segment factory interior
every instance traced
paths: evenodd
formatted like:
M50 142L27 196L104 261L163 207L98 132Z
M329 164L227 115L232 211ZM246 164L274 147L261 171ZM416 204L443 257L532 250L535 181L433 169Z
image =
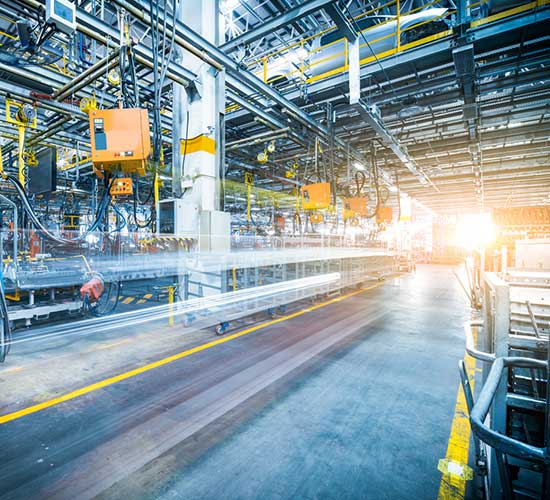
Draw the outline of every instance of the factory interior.
M0 0L0 499L379 500L550 500L550 0Z

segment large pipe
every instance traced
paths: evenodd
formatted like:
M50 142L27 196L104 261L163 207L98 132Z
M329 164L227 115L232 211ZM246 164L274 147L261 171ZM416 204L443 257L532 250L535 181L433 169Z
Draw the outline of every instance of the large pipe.
M45 97L30 90L10 83L2 80L0 80L0 92L4 92L7 94L14 95L21 99L22 101L31 103L38 102L43 108L60 113L76 116L87 117L86 113L82 112L79 107L66 103L53 101L50 97Z
M107 72L116 65L118 64L119 54L113 54L105 57L70 81L54 92L52 97L56 100L61 101L70 95L78 91Z
M287 126L286 128L280 130L270 131L252 136L227 143L226 150L232 150L237 149L243 145L252 144L258 144L256 143L272 140L276 138L287 137L290 130Z

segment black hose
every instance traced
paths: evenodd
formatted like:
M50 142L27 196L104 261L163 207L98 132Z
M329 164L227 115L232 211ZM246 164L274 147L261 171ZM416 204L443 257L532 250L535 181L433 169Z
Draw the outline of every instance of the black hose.
M95 220L89 228L82 234L75 238L69 239L58 237L51 233L45 228L36 215L30 203L23 187L17 179L7 174L5 178L14 186L21 200L24 211L28 216L31 222L42 236L58 244L67 245L77 244L83 240L91 233L97 229L101 223L106 209L110 202L110 190L114 177L107 187L99 206L97 215Z
M85 295L83 300L84 304L84 308L87 312L93 316L98 317L105 316L113 313L118 305L120 296L121 287L121 283L119 280L116 284L116 293L115 300L110 308L108 307L112 299L111 295L113 284L114 283L110 283L106 301L107 305L103 310L100 310L98 302L97 305L92 307L89 301L88 293Z
M0 307L1 321L2 325L0 333L0 363L4 361L6 357L9 352L11 343L11 332L8 315L7 305L3 288L3 287L0 283Z
M373 162L373 181L375 189L376 195L376 205L374 210L371 214L367 214L365 217L369 219L374 217L378 214L381 202L380 191L379 186L378 173L376 160L374 157Z
M396 173L395 180L397 190L396 197L397 195L398 209L398 216L397 221L399 222L401 219L401 200L400 202L401 197L400 193L398 177Z
M366 182L366 176L364 172L362 171L356 171L355 175L356 191L356 197L360 197L361 196L361 192Z

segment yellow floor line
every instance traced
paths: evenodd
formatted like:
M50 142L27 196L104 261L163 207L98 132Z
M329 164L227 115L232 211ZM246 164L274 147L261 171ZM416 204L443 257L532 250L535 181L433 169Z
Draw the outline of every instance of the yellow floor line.
M316 305L276 319L259 324L231 335L225 336L219 339L195 347L132 370L123 373L100 381L38 404L24 408L20 410L0 416L0 425L57 405L133 377L162 366L210 348L227 342L275 324L300 316L309 312L378 287L384 283L378 283L378 284L352 292L334 299L329 300Z
M463 500L465 495L467 481L472 479L473 471L468 465L470 438L471 431L468 410L462 386L459 384L454 416L445 459L439 461L438 469L442 472L438 500ZM466 355L464 359L472 391L474 387L476 365L474 357ZM477 332L474 326L474 339L477 340Z
M129 297L125 298L122 302L123 304L127 305L133 302L136 299L133 297Z
M152 298L153 294L149 293L147 295L146 293L143 297L143 298L148 299Z
M90 351L94 351L112 348L113 347L131 342L132 342L133 339L124 339L119 341L107 344L101 344L98 346L90 350Z
M146 300L142 299L139 300L135 303L138 304L142 304L146 302Z
M0 370L0 374L3 375L3 374L17 372L23 370L23 367L19 366L15 366L17 367L12 367L2 370Z

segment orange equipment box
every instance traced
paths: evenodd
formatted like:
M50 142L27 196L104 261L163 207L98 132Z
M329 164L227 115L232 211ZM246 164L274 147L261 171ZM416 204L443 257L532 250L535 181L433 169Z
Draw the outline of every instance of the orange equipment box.
M353 212L357 215L363 217L367 215L367 199L364 197L354 197L350 198L344 198L344 209Z
M331 189L329 183L319 183L315 184L310 184L301 187L302 209L309 210L324 209L329 207L331 203Z
M110 189L110 196L133 195L133 187L132 178L116 178L113 182Z
M376 216L376 222L379 224L384 223L389 224L392 222L393 216L393 211L391 207L380 207Z
M125 173L136 173L140 175L145 175L145 164L151 150L148 115L146 109L108 109L104 110L93 110L89 112L90 126L90 135L92 154L92 161L96 169L110 171L119 170Z

